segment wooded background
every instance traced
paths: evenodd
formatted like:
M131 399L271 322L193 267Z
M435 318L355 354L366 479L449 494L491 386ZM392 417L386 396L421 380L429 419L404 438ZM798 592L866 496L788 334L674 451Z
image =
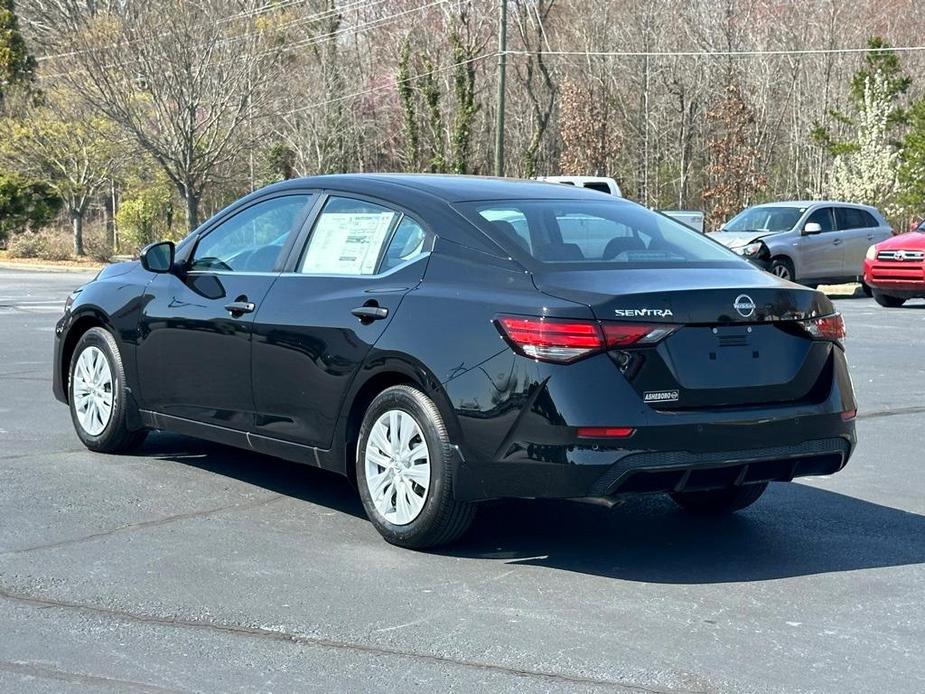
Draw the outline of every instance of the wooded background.
M25 0L0 0L0 240L27 229L35 232L66 215L81 254L84 219L105 220L101 253L117 228L125 250L157 237L178 235L243 193L284 177L348 171L418 171L491 174L496 112L499 2L495 0ZM613 176L628 197L653 208L705 209L712 227L749 204L762 200L836 197L879 205L899 227L925 207L925 2L911 0L509 0L504 173L513 176L576 174Z

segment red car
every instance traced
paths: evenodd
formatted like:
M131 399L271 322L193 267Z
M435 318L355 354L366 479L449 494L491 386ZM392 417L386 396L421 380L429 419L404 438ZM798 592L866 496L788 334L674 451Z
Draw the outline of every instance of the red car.
M915 231L892 237L869 248L864 263L864 281L871 290L874 298L882 307L900 307L910 298L925 297L925 222L922 222Z

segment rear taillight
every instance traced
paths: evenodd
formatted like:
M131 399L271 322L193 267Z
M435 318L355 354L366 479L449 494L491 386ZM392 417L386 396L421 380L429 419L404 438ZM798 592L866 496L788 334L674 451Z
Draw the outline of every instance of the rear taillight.
M676 330L677 326L653 324L605 322L520 316L501 316L494 320L501 333L517 351L524 355L538 360L562 363L569 363L591 354L613 348L654 344Z
M805 320L801 322L804 328L814 339L837 341L846 338L846 329L843 317L838 313L827 316Z
M631 436L635 433L635 429L630 427L621 427L579 427L577 430L577 436L580 438L627 438Z

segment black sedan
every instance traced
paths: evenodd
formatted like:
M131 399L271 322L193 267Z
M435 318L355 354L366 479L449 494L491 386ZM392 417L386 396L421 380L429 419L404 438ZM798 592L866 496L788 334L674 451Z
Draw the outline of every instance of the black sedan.
M763 273L717 243L672 220L625 200L555 184L448 176L346 175L304 178L273 185L233 203L178 244L154 243L136 261L111 265L69 297L55 335L54 392L69 405L77 434L90 450L113 453L131 449L151 430L169 430L303 462L347 475L355 482L370 520L390 543L421 548L450 542L466 531L481 500L507 497L614 498L628 494L667 492L684 509L696 512L732 512L755 502L770 482L839 471L855 446L856 406L843 350L844 324L825 295Z

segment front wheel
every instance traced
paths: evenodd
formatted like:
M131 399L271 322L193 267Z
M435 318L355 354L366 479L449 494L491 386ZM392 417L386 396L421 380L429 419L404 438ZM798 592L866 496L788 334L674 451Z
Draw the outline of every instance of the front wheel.
M791 281L795 281L795 275L793 263L788 258L782 257L777 257L772 260L769 270L771 273L785 280Z
M898 297L887 295L877 290L873 290L873 298L880 306L894 308L900 307L905 303L906 299Z
M865 296L869 298L873 295L873 291L871 287L866 282L862 280L861 283L861 288L862 292Z
M453 494L453 475L456 458L441 415L433 401L416 388L402 385L388 388L378 395L367 409L359 434L356 463L356 474L360 496L367 515L380 534L390 543L408 548L421 549L450 543L459 538L471 524L475 511L474 504L456 501Z
M744 509L757 501L767 488L767 482L715 490L671 493L671 498L685 511L703 514L720 514L729 513Z
M68 399L72 420L77 434L86 447L96 452L117 453L132 449L142 441L147 432L129 430L126 423L129 404L127 399L124 371L118 347L112 335L103 328L95 327L90 329L81 336L74 350L70 364L68 384Z

